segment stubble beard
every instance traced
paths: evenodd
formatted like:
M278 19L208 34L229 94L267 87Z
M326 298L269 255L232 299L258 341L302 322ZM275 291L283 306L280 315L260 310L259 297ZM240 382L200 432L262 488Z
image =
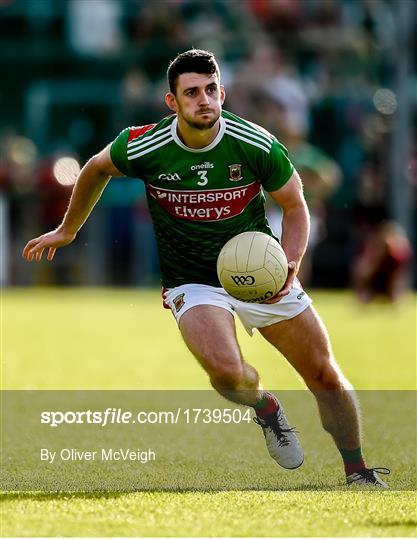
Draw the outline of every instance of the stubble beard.
M195 121L190 118L183 115L182 115L186 123L191 127L200 131L207 130L211 129L216 123L220 117L220 110L217 115L212 120L204 122Z

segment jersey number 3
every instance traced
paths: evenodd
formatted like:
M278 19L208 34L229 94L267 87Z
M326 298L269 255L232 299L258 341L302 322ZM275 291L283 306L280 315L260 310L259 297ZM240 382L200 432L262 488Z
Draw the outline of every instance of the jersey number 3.
M197 171L198 176L199 174L200 179L197 183L197 185L202 186L203 186L207 185L208 181L207 175L207 171L205 170L200 170L202 171Z

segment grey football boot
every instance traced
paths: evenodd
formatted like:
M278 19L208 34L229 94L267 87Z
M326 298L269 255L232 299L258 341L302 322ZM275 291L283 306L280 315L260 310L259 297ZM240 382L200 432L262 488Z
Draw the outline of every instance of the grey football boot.
M261 426L264 435L267 448L270 455L279 465L286 469L296 469L302 465L304 458L303 451L299 441L295 433L295 428L290 427L281 406L278 410L264 419L257 417L254 418L255 423Z
M390 470L386 468L380 467L378 468L365 468L353 473L346 478L348 485L373 486L382 489L389 489L389 485L380 478L377 473L382 474L389 474Z

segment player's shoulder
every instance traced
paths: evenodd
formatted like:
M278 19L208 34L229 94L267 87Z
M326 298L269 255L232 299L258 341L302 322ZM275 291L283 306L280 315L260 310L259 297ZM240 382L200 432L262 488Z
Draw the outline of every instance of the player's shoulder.
M136 144L141 141L141 139L145 138L148 140L154 136L169 132L172 122L176 115L171 115L164 118L157 123L153 123L144 125L136 126L131 126L125 129L127 136L127 142Z
M171 130L171 125L176 115L172 115L165 118L156 124L150 124L142 126L136 126L128 128L128 134L126 139L127 147L127 157L129 161L148 156L173 141L173 136Z
M229 111L223 110L222 115L225 120L226 124L232 125L236 125L241 126L245 128L254 130L254 131L264 135L271 139L276 138L268 130L261 126L253 122L243 118Z
M261 149L262 150L269 154L273 143L277 140L269 131L255 123L238 116L228 111L222 110L222 116L225 122L225 133L232 137L250 145L255 148Z

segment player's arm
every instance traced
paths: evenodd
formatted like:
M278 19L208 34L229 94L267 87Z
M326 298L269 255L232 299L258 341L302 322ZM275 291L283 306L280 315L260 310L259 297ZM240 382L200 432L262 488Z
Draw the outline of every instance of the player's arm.
M281 244L286 254L289 265L289 270L286 282L281 290L276 297L277 300L289 293L306 249L308 240L310 225L309 214L306 202L303 193L302 183L298 174L295 170L291 177L285 185L277 190L269 193L275 202L281 207L283 212Z
M91 158L82 169L75 184L68 207L62 222L56 229L31 240L24 246L23 257L30 261L34 259L40 261L45 249L48 249L47 259L51 261L55 255L56 249L69 244L74 240L78 232L87 219L92 210L99 199L105 187L112 176L124 176L114 165L110 157L110 145Z

